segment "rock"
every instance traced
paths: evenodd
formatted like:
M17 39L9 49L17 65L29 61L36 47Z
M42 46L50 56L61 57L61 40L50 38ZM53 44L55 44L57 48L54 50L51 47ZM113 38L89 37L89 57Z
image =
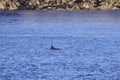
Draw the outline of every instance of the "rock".
M91 4L88 2L84 2L83 4L83 8L88 9L94 9L93 4Z
M0 0L0 10L14 10L18 9L25 10L74 10L89 9L94 10L98 9L105 10L116 10L120 9L120 0Z
M99 7L99 9L104 10L112 10L113 8L112 4L107 3L103 4L103 5Z
M115 7L113 7L112 10L119 10L119 8Z
M41 1L37 0L36 3L38 5L41 3L39 2Z
M1 2L0 5L0 10L4 10L6 8L5 5L4 6Z
M63 8L58 8L55 10L61 11L65 11L65 9Z
M101 10L112 10L112 8L104 5L98 8Z
M43 7L43 5L37 5L39 6L35 9L37 10L41 10Z
M18 6L22 5L18 2L15 2L16 7L17 6Z
M120 8L120 1L119 3L115 3L114 6L115 7Z
M87 3L83 3L83 8L87 9L91 8L90 7L89 3L85 2Z
M48 7L48 10L52 10L52 7Z
M71 10L80 10L81 9L79 5L76 5L72 7Z
M12 5L11 3L11 7L10 5L9 10L14 10L18 9L19 4L16 4L15 1ZM17 7L17 5L18 5L18 6Z

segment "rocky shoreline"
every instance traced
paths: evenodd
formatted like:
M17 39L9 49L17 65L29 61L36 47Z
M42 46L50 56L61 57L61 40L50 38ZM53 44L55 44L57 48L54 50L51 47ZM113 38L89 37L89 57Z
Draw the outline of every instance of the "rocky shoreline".
M0 10L81 10L85 9L94 10L120 10L120 0L0 0Z

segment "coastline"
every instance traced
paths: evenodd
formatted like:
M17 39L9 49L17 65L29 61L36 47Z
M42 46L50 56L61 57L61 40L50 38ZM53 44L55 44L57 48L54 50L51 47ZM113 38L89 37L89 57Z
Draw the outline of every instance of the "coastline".
M100 0L89 0L91 1L87 0L42 0L44 1L40 0L8 0L10 1L6 0L2 0L1 2L0 0L0 10L34 10L49 11L49 10L56 11L72 11L87 10L120 10L120 0L113 0L115 1L107 0L102 1Z

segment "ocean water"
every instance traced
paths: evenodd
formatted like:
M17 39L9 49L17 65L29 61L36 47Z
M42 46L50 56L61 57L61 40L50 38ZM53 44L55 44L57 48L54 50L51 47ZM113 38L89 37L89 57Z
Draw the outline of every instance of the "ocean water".
M45 11L47 12L41 11L0 11L0 80L120 80L120 11ZM57 48L60 48L60 50L50 50L51 45Z

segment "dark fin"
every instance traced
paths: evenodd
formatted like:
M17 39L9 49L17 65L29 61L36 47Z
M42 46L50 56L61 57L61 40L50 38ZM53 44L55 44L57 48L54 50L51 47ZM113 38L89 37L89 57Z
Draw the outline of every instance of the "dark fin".
M53 46L52 45L50 49L53 50L60 50L60 48L56 48Z

